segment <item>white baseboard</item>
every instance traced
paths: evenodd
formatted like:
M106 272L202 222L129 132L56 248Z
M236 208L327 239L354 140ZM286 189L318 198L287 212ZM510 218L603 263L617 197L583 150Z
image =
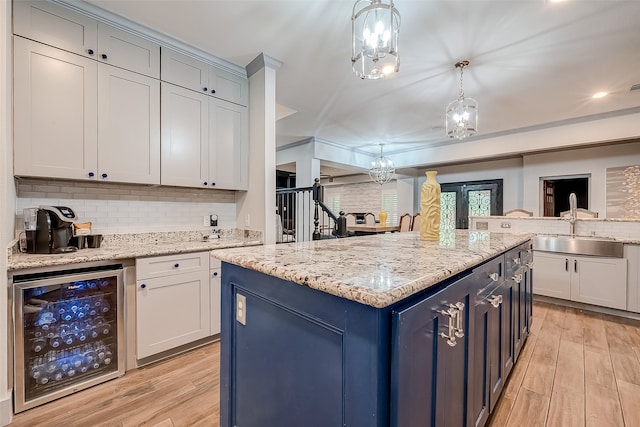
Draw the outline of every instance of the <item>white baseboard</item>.
M12 398L10 394L6 400L0 400L0 426L5 426L9 425L12 420L13 412Z

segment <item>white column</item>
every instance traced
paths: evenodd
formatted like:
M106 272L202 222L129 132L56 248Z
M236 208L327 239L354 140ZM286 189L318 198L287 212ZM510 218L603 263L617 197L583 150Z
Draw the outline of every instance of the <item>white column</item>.
M281 66L280 62L263 54L261 54L246 67L249 77L249 180L247 192L239 192L236 197L237 207L237 227L241 228L262 231L265 245L275 243L276 231L275 197L276 141L275 131L276 111L276 70Z
M0 52L4 52L0 57L0 222L0 272L0 299L0 426L8 425L12 418L11 388L9 370L14 369L8 362L14 358L8 356L13 350L10 329L12 325L9 321L7 294L7 264L6 249L12 240L15 220L15 193L13 183L12 150L11 81L12 48L10 31L11 27L11 1L0 1Z

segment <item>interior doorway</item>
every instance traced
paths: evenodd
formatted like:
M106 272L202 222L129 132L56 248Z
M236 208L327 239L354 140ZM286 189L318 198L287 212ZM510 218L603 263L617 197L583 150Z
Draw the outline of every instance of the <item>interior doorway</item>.
M543 207L542 211L544 217L560 217L561 212L569 210L569 195L575 192L577 199L577 208L589 209L589 185L590 175L575 175L573 176L565 176L541 178L542 198Z

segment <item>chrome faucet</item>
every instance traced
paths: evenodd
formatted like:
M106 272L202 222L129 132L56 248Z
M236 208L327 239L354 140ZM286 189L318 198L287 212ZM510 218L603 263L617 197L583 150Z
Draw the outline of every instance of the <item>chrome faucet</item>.
M575 193L571 193L569 197L569 201L570 217L569 221L571 225L570 230L571 228L571 237L575 237L575 225L577 217L577 198Z

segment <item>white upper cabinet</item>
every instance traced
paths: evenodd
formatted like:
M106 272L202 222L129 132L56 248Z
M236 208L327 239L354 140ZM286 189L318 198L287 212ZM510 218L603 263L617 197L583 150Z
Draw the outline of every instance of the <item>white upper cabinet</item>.
M211 67L209 73L209 90L212 95L218 98L241 105L246 106L248 105L248 81L247 79L214 67Z
M93 58L106 63L155 78L160 78L160 48L157 44L132 34L103 23L99 23L93 19L63 7L47 1L20 0L14 2L14 33L30 39L81 55Z
M98 27L98 60L119 67L142 74L158 79L160 78L160 49L159 45L134 35L105 24L99 22Z
M161 80L218 98L241 105L246 106L248 102L248 79L223 70L191 57L167 48L163 47L161 61L162 67Z
M14 175L85 179L95 177L97 172L97 65L95 61L19 37L14 37Z
M117 182L160 184L160 106L159 81L142 75L117 68L52 47L14 36L14 175L25 176L107 180Z
M208 174L208 146L209 142L208 109L209 97L204 94L185 89L162 81L161 85L162 101L161 124L162 139L161 160L161 184L166 185L197 187L209 187Z
M93 19L79 14L50 2L46 1L19 0L13 2L13 29L15 34L72 52L77 54L97 58L97 22Z
M209 175L211 183L215 188L224 189L246 190L248 186L248 119L247 108L239 105L216 99L211 99L209 106Z
M156 184L160 184L160 82L155 79L105 64L99 64L98 73L98 178L112 181Z

